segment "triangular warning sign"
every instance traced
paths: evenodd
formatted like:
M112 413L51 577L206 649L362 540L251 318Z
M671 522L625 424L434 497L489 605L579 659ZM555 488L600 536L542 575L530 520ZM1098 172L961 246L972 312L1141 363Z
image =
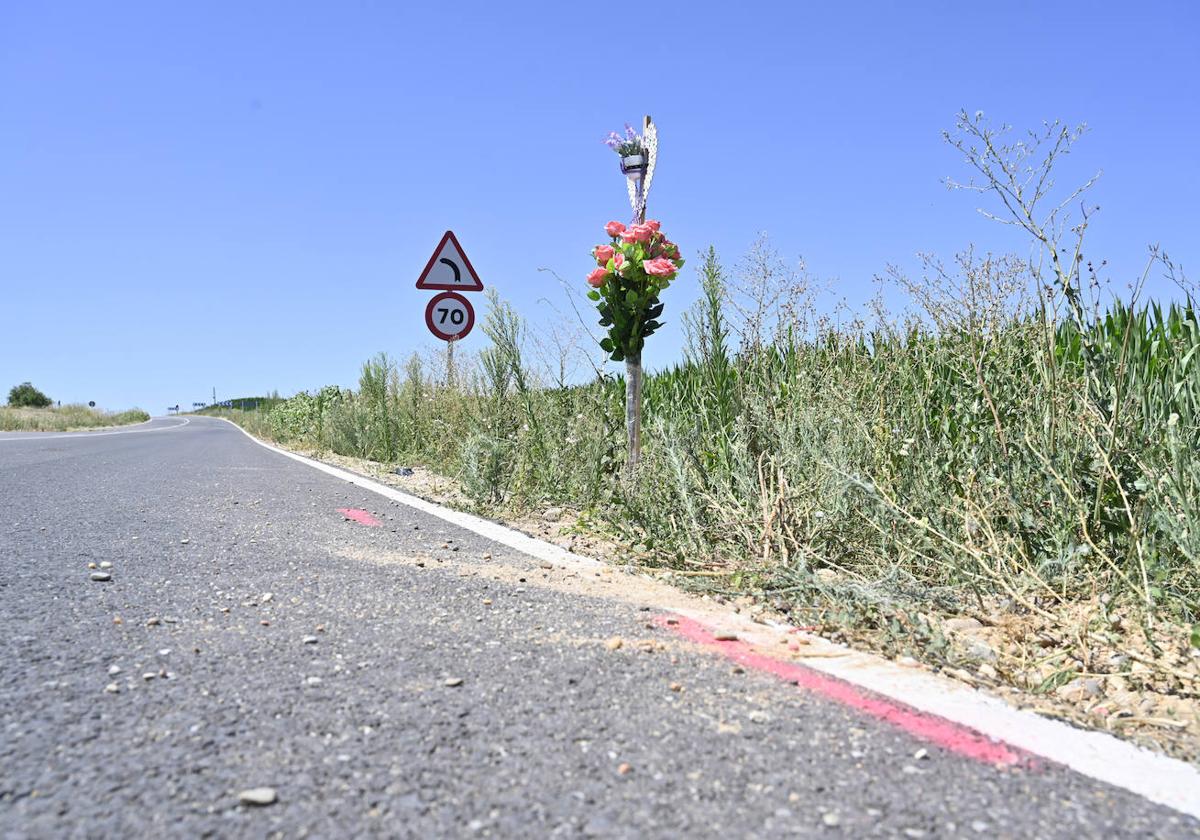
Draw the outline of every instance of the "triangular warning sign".
M484 286L452 231L447 230L416 283L416 288L432 290L481 291Z

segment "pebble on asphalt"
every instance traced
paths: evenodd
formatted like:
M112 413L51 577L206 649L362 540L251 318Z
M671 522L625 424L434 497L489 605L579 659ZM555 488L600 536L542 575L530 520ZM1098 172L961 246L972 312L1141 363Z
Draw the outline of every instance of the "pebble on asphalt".
M239 802L244 805L259 806L265 806L273 804L277 801L277 793L275 789L268 787L260 787L241 791L238 795Z
M615 651L621 648L625 642L619 637L613 637L606 641L605 645L608 650Z
M464 681L462 678L458 678L447 678L444 682L445 687L457 687L462 685Z
M714 636L715 641L734 641L738 640L738 636L735 632L719 631Z
M90 574L90 580L97 582L107 582L111 580L111 574L106 572L94 572Z
M308 645L314 645L318 643L318 638L315 636L306 636L302 639L302 643Z

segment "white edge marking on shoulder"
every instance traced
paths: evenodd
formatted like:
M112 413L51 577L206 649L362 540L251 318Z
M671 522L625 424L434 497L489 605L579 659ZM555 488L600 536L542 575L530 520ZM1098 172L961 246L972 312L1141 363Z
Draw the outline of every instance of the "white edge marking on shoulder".
M875 655L847 648L848 656L798 661L807 667L961 725L1102 782L1131 791L1151 801L1200 819L1200 768L1183 761L1155 753L1102 732L1080 729L1009 705L961 683L917 669L901 666ZM577 569L593 569L608 565L491 521L440 506L366 478L266 443L230 421L226 421L259 445L284 456L542 560ZM731 614L730 620L752 630L754 625L739 615ZM792 631L790 626L773 623L775 630Z
M387 498L443 520L513 549L551 563L583 569L596 569L609 565L596 560L576 554L553 544L500 524L474 515L450 509L377 482L365 477L275 446L259 439L231 421L225 420L256 443L272 451L340 479L372 491Z

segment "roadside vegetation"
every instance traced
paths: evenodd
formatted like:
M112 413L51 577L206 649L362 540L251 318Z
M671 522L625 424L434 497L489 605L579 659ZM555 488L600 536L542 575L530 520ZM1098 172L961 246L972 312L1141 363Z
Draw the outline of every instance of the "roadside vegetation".
M620 560L671 571L683 585L899 656L912 656L973 682L1071 706L1061 714L1135 738L1144 735L1194 759L1200 691L1200 325L1190 284L1162 251L1151 250L1143 277L1120 296L1110 293L1082 250L1092 214L1085 190L1052 196L1052 169L1081 133L1056 124L1020 140L965 113L945 139L961 154L995 215L1029 234L1032 257L964 252L945 262L927 256L919 278L891 269L886 279L907 293L913 310L896 316L880 306L858 318L819 315L816 285L803 269L790 268L763 239L731 272L711 248L698 261L704 297L688 314L687 361L646 377L642 464L635 479L625 480L623 381L600 368L582 385L573 370L577 341L557 332L548 352L529 341L519 314L493 295L482 328L490 344L454 369L416 356L400 366L383 354L363 364L357 391L329 387L234 417L254 433L284 444L393 464L422 465L456 480L476 509L501 516L561 505L579 513L573 527L605 534L627 548ZM1143 301L1140 288L1152 271L1174 278L1181 292L1174 302Z
M118 426L143 422L150 419L150 415L139 409L116 412L101 411L78 404L71 404L59 407L31 408L0 407L0 431L72 431L101 427Z
M9 392L7 406L0 407L0 431L67 431L144 422L150 418L146 412L136 409L113 413L102 411L80 404L71 404L64 406L53 406L53 400L27 381L12 387Z

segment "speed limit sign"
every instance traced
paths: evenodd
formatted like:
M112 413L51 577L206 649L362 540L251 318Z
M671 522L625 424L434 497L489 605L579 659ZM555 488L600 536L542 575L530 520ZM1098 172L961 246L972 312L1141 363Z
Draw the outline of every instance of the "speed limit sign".
M459 293L451 291L444 291L432 298L426 308L425 317L428 328L435 337L447 341L452 341L464 338L473 329L475 318L473 308L468 300Z

